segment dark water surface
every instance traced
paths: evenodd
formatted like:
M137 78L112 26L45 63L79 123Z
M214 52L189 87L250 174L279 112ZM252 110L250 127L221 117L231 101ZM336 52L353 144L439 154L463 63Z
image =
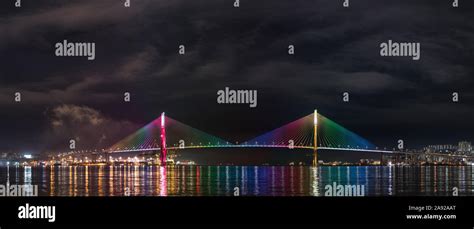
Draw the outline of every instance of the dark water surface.
M453 188L457 189L460 195L474 195L474 171L472 166L429 166L413 167L407 166L401 167L389 166L342 166L332 167L322 166L318 167L300 166L170 166L166 167L154 166L105 166L21 167L0 167L0 184L6 185L8 179L10 185L15 184L27 184L38 185L38 191L41 196L185 196L233 196L237 186L241 195L272 196L324 196L327 185L360 185L364 190L364 194L370 196L412 195L435 196L453 195Z

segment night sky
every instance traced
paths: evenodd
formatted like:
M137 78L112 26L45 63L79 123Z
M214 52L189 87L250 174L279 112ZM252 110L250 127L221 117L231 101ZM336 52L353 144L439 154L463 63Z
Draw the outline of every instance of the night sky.
M461 140L474 141L474 2L460 0L460 8L453 8L450 0L384 0L352 0L349 8L342 8L342 0L241 0L239 9L233 7L234 0L172 0L132 0L131 8L125 8L121 0L23 1L23 8L15 8L12 1L0 1L0 151L18 151L67 150L69 138L78 138L78 149L107 147L166 112L168 116L201 130L231 141L244 141L311 113L314 109L379 146L394 148L398 139L403 139L409 149L431 144L454 144ZM421 59L415 62L409 57L380 57L380 43L390 40L401 42L421 42ZM55 57L55 44L66 39L71 42L96 42L96 60L88 61L86 57ZM216 104L217 91L225 88L258 90L258 105L255 109L243 104ZM350 92L350 103L342 102L342 92ZM186 45L186 55L178 55L178 45ZM22 92L22 102L14 102L14 92ZM123 102L124 92L131 92L131 103ZM459 92L459 103L452 102L452 92ZM288 45L295 45L295 55L288 55Z

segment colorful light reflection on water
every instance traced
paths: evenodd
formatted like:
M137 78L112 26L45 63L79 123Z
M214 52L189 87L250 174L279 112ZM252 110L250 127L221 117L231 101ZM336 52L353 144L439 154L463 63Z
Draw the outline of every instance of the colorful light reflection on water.
M451 195L455 186L459 191L459 195L474 195L474 171L472 166L428 166L424 167L364 166L337 166L333 167L323 166L318 167L300 166L169 166L165 167L157 166L105 166L21 167L0 167L0 184L6 184L8 179L9 184L29 184L38 185L39 195L48 196L195 196L232 196L238 187L240 195L263 196L324 196L326 185L338 184L343 185L363 185L366 195L371 196L412 195L440 196Z

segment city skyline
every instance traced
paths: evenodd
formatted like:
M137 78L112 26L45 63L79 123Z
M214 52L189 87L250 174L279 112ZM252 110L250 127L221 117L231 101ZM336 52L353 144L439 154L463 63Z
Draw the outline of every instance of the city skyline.
M454 145L449 144L425 146L421 149L405 148L402 140L398 140L398 146L393 148L377 146L362 137L320 114L315 109L313 113L251 139L241 142L230 141L209 134L173 119L163 113L160 117L109 147L102 149L75 149L75 140L69 144L71 148L65 151L49 151L42 154L31 154L31 152L1 153L0 158L5 164L8 160L17 164L21 161L34 165L41 164L95 164L136 163L134 164L148 163L165 165L168 160L172 163L180 164L179 160L175 162L176 155L182 160L194 164L196 159L201 158L196 162L200 165L218 164L227 165L255 163L262 165L288 163L289 158L305 165L311 154L313 166L318 160L321 165L325 162L333 165L337 162L350 162L368 160L379 165L383 163L384 154L390 158L386 163L395 157L395 161L399 161L403 156L405 163L431 163L434 159L440 163L468 163L474 152L470 141L461 141ZM319 160L317 155L324 151L324 160ZM166 155L168 150L172 155ZM374 162L374 158L381 159ZM290 151L299 151L296 154Z

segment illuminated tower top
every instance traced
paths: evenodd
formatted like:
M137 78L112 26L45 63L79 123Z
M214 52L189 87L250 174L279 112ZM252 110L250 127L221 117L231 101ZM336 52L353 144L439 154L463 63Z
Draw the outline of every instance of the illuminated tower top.
M165 112L163 112L161 116L161 127L165 127Z
M314 111L314 125L317 125L318 123L318 117L317 119L318 114L316 108Z

